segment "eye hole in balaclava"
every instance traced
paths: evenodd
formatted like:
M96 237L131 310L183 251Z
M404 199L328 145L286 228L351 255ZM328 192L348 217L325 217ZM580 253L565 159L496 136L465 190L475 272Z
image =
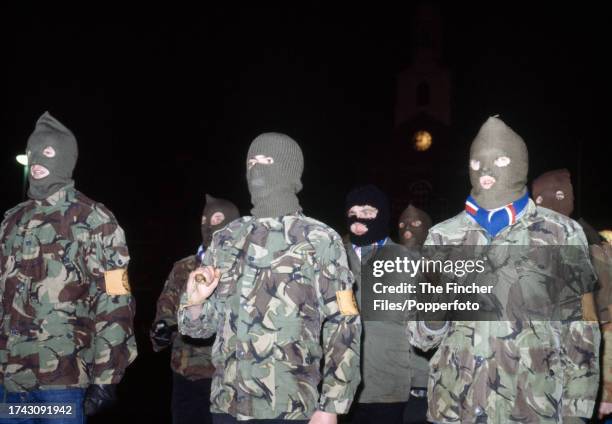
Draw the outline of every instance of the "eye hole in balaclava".
M427 236L429 229L432 225L431 219L426 212L411 205L409 205L400 215L398 227L398 238L400 243L407 247L414 248L420 248L423 244Z
M207 194L206 197L206 204L202 215L201 222L202 241L204 247L208 247L212 240L213 233L223 228L231 222L240 217L238 209L233 203L227 200L215 198Z
M78 156L77 143L73 133L46 111L37 121L34 132L30 136L27 143L27 151L29 170L29 180L30 186L28 193L30 198L41 200L48 197L64 186L72 182L72 175Z
M301 178L303 167L303 156L299 145L287 135L278 133L264 133L254 139L249 148L247 156L247 181L253 207L251 211L256 218L278 217L302 211L297 196L302 187Z
M525 195L528 166L528 156L526 146L522 138L497 117L491 117L484 123L472 144L470 151L470 178L472 185L472 190L471 194L480 207L487 209L495 209L513 202Z
M256 155L256 156L248 159L247 164L247 170L249 170L258 164L265 165L271 165L274 163L274 159L272 157L263 155Z
M348 194L346 199L345 208L350 239L352 243L358 246L363 246L370 245L386 238L389 232L389 203L385 194L374 185L367 185L353 190Z
M50 146L48 146L44 149L43 150L43 155L49 158L51 158L55 157L56 153L54 148Z
M571 216L574 206L574 200L573 187L571 181L571 175L567 169L560 169L547 172L541 175L532 182L532 194L537 205L543 207L553 210L566 216Z

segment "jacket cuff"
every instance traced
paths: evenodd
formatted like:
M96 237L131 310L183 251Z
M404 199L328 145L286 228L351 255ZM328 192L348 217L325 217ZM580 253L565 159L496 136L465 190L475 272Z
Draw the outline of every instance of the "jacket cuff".
M563 406L562 411L562 415L565 417L573 417L590 418L592 417L595 405L595 401L590 399L579 399L563 398L562 403Z
M347 399L340 400L328 398L324 395L322 395L318 406L318 409L325 412L337 414L345 414L349 411L351 404L351 400Z

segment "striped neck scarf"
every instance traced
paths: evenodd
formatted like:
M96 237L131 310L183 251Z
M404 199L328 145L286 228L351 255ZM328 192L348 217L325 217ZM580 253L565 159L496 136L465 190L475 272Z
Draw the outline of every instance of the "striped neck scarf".
M472 195L468 197L465 203L465 211L483 228L493 237L507 227L516 223L518 219L525 210L529 200L529 192L517 200L500 208L489 210L479 207Z

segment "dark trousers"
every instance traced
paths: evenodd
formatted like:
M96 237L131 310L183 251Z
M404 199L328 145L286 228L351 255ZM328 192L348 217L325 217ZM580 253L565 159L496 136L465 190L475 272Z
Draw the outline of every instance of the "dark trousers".
M407 402L401 402L399 403L355 403L353 409L349 415L348 419L351 424L402 424L404 412Z
M210 410L211 379L203 379L192 381L177 373L173 373L172 408L172 420L173 424L212 424L212 418Z
M214 413L216 414L212 414L214 424L234 424L238 423L259 424L307 424L309 420L298 420L276 419L258 419L243 421L238 421L232 416L228 414L218 414Z
M427 418L428 402L427 397L417 397L411 396L405 407L403 424L424 424L428 423Z

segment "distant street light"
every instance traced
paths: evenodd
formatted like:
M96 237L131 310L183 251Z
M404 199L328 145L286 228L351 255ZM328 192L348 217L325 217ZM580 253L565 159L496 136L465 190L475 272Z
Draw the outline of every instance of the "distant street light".
M22 200L24 200L26 196L26 189L28 178L28 170L29 172L28 160L27 155L23 154L16 156L16 160L19 164L23 166L22 192Z

